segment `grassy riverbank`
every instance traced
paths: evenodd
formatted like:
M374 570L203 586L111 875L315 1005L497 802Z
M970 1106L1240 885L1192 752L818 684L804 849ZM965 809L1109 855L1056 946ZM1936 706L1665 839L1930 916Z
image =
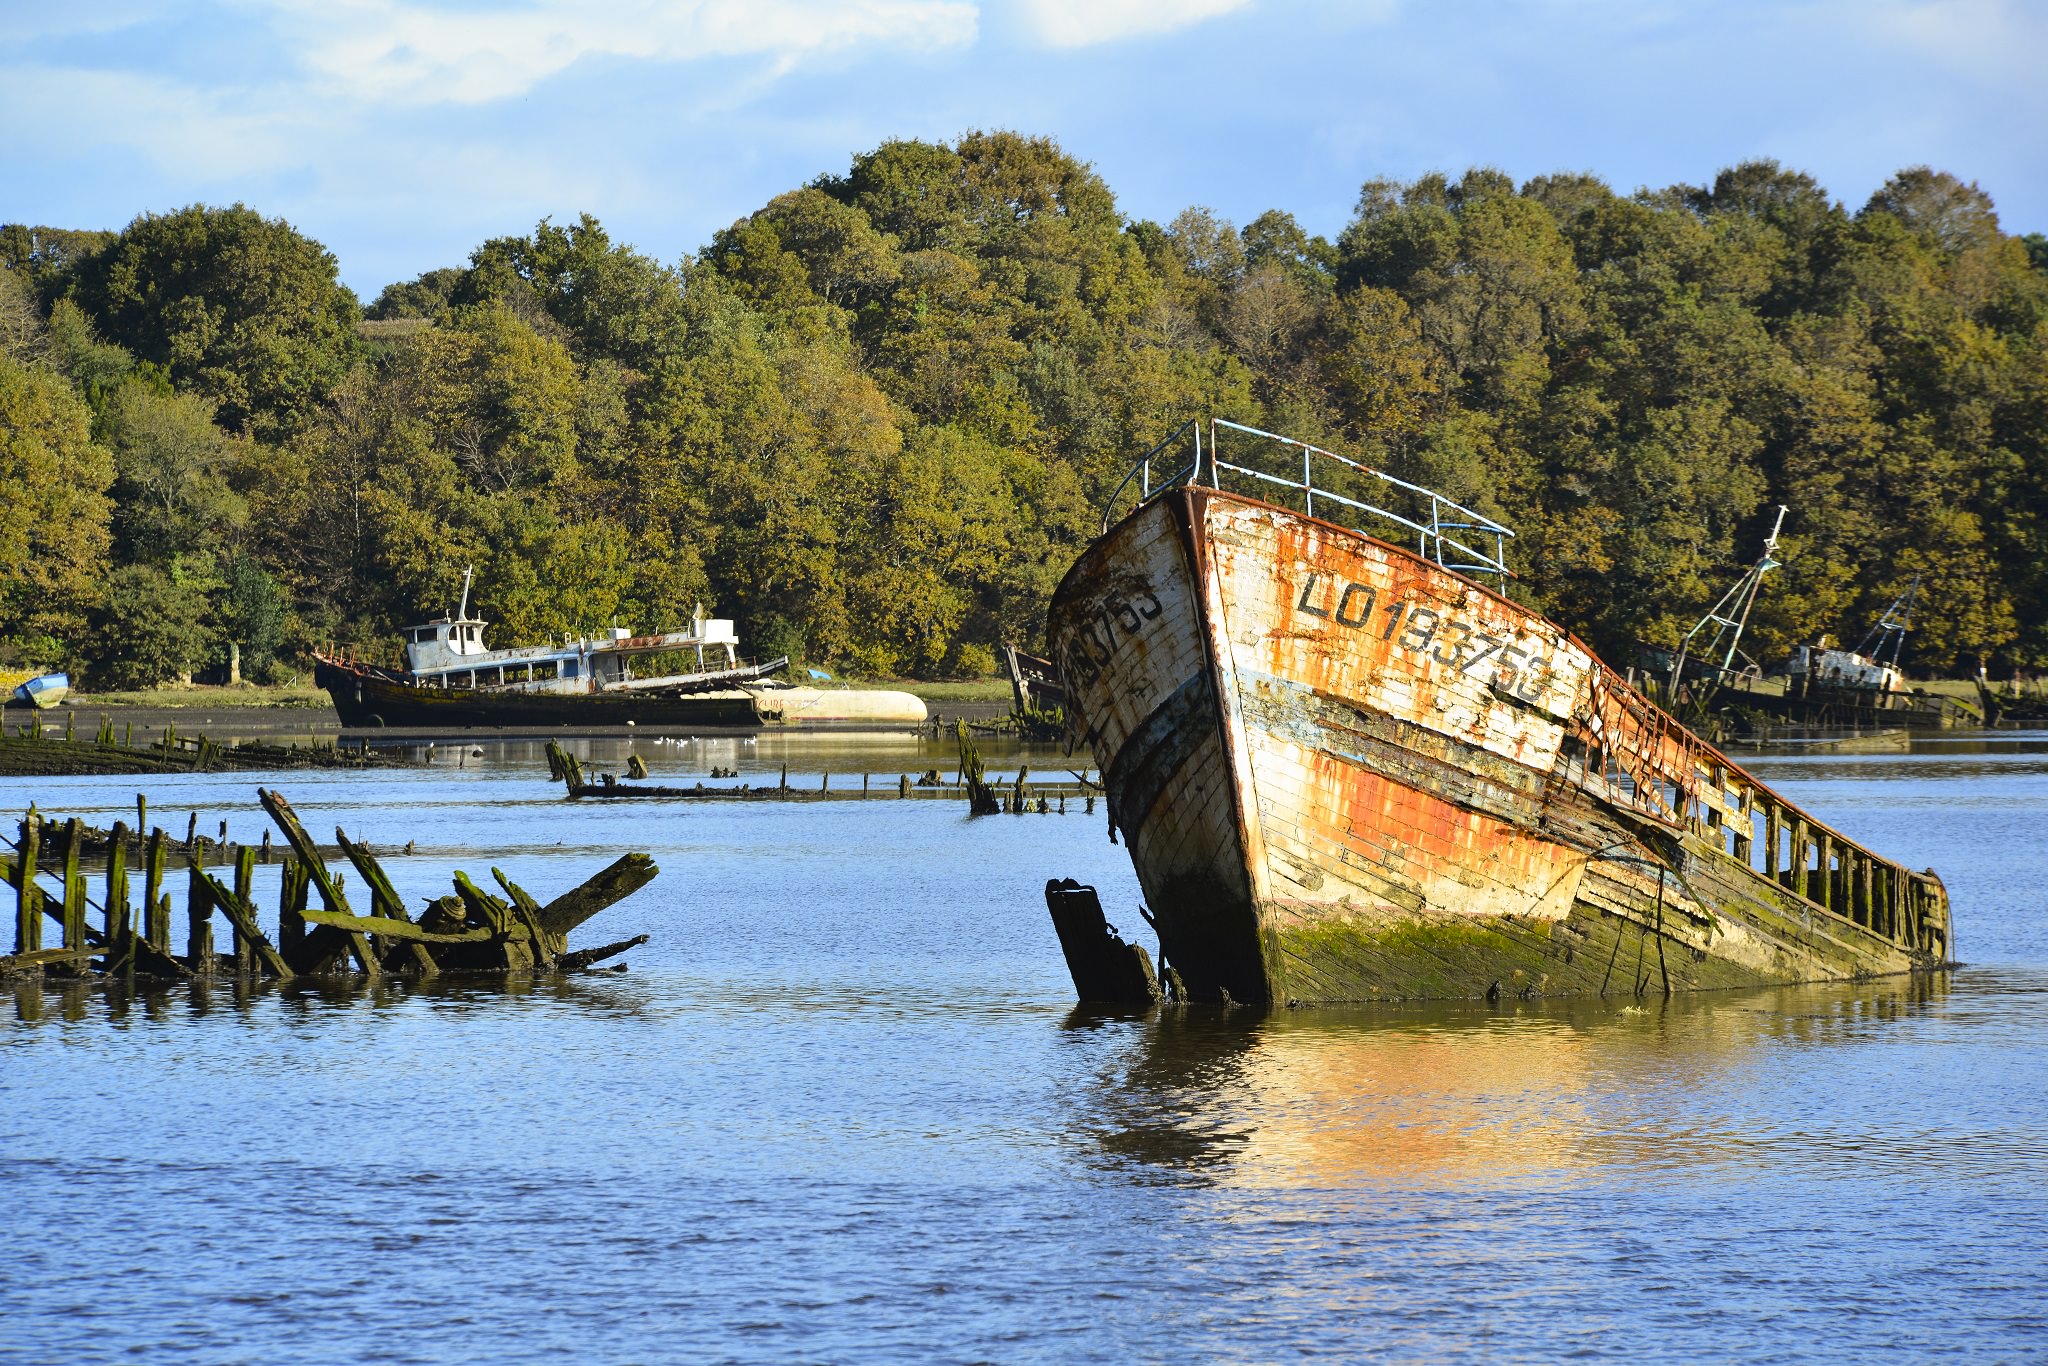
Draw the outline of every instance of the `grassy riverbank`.
M65 704L78 709L107 708L195 709L252 708L326 708L331 704L324 690L310 686L260 686L247 684L232 686L195 685L92 693L73 692Z

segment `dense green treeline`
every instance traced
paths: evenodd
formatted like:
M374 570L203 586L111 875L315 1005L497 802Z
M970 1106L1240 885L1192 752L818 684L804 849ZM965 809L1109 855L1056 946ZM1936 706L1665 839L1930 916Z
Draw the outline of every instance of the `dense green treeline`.
M1103 180L1048 140L977 132L950 146L894 141L765 206L674 267L614 243L592 218L482 243L467 262L389 287L365 312L319 244L242 206L142 216L119 234L0 228L0 650L29 662L81 666L93 684L147 682L215 662L236 641L249 671L288 667L322 639L386 647L396 624L452 605L466 564L501 644L610 624L673 627L699 602L739 618L745 646L877 674L984 673L1001 639L1037 640L1046 600L1135 454L1190 416L1214 413L1321 443L1451 494L1517 527L1518 592L1620 657L1631 641L1673 642L1754 555L1779 501L1793 508L1754 640L1764 652L1827 630L1853 637L1915 576L1923 584L1910 661L1927 670L2048 663L2048 242L2006 236L1981 191L1926 168L1903 171L1853 213L1800 173L1751 162L1697 185L1619 195L1591 176L1546 176L1518 186L1493 170L1363 186L1355 218L1332 243L1273 210L1240 229L1197 207L1166 225L1125 220Z

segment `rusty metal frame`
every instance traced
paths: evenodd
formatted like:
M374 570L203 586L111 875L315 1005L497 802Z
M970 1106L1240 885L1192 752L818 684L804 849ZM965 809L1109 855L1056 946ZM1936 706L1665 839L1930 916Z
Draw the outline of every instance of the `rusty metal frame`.
M1416 535L1416 553L1446 569L1474 576L1492 575L1503 581L1516 576L1505 562L1505 541L1517 534L1503 524L1440 493L1310 443L1213 416L1207 422L1209 438L1206 453L1203 447L1203 421L1192 418L1141 456L1105 502L1101 528L1106 534L1134 481L1138 483L1137 507L1170 488L1203 484L1205 453L1207 458L1207 486L1224 492L1224 472L1302 494L1305 514L1316 517L1318 498L1402 527ZM1316 484L1317 456L1429 501L1428 523ZM1303 464L1300 481L1220 459L1220 428L1299 450ZM1154 459L1192 433L1193 457L1153 483ZM1474 539L1492 536L1492 551L1470 545L1455 532L1479 533ZM1447 548L1464 558L1446 559ZM1366 531L1352 519L1349 529Z
M1700 671L1715 683L1726 683L1740 676L1733 666L1764 576L1780 564L1775 555L1788 507L1780 504L1774 526L1765 541L1758 561L1692 628L1682 640L1669 676L1667 691L1674 710L1679 706L1678 692L1696 639L1711 625L1715 632L1702 648L1702 654L1722 656L1717 663L1707 665Z

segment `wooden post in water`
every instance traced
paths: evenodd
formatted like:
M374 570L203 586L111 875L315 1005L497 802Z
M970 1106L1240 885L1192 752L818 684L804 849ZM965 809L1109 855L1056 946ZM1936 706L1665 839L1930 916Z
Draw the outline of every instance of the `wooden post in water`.
M219 911L230 927L234 938L234 963L238 979L253 977L260 970L287 981L295 974L291 967L263 935L242 874L245 868L253 877L253 850L240 850L237 862L237 887L231 889L217 878L206 876L205 882L212 908Z
M297 963L301 961L307 930L302 913L307 907L309 881L302 866L295 860L287 860L281 871L280 905L278 942L280 950L288 962Z
M202 864L196 859L189 861L188 899L187 912L188 920L187 965L195 975L208 976L214 972L211 914L212 896Z
M75 952L86 949L85 917L86 887L80 864L84 841L83 822L74 816L67 821L63 875L62 932L64 949ZM75 967L82 969L84 963L76 963Z
M124 822L116 822L111 831L103 902L105 919L108 965L132 980L134 969L134 945L126 860L126 844L129 832Z
M245 846L235 850L235 876L234 889L236 901L253 916L254 910L250 900L253 884L255 850ZM257 965L255 947L239 922L231 922L234 926L234 948L236 973L238 977L249 977L255 974Z
M160 827L152 830L145 847L144 897L142 909L145 939L152 948L167 957L170 951L170 937L168 895L161 892L167 850L165 833Z
M14 878L17 900L15 952L21 954L40 951L42 944L43 896L35 880L42 825L40 816L32 810L21 822Z
M1815 862L1813 874L1809 879L1808 898L1831 910L1839 910L1833 872L1833 841L1830 835L1823 831L1815 840Z
M1047 881L1046 901L1080 1001L1085 1004L1114 1004L1143 1007L1159 1003L1163 994L1149 956L1142 946L1125 942L1106 921L1095 889L1068 879Z

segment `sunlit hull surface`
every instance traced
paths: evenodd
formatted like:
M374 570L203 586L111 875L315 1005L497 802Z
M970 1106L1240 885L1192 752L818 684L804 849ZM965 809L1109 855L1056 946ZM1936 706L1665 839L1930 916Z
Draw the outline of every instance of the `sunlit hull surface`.
M1932 968L1950 956L1948 902L1940 881L1879 858L1793 807L1642 698L1559 626L1438 564L1371 537L1264 503L1204 488L1174 488L1111 528L1065 577L1050 609L1051 644L1158 928L1163 952L1195 999L1288 1002L1688 989L1838 979Z

